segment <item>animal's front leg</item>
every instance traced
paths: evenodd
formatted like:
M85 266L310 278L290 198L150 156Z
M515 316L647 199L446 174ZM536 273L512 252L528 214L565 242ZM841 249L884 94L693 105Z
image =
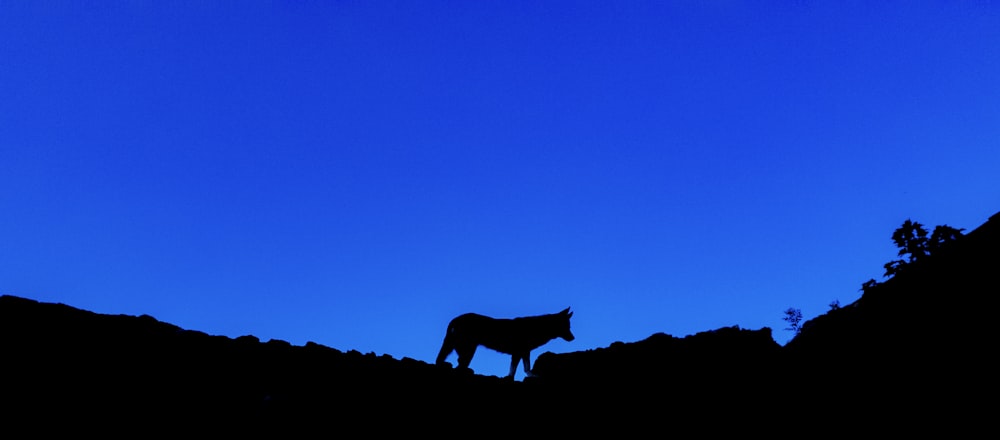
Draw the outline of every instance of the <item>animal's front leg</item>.
M513 379L515 374L517 365L520 358L520 356L515 354L516 355L512 355L510 367L508 376L505 378L509 379Z
M524 370L526 374L527 377L534 377L535 375L531 372L530 363L530 352L523 356L523 362Z

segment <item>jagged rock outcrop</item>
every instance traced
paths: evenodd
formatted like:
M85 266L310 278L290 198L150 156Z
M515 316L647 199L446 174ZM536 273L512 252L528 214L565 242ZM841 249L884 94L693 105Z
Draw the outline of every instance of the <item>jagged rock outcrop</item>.
M698 392L703 392L705 388L717 388L723 384L728 387L757 382L761 374L768 374L775 366L781 346L772 339L771 329L749 330L733 326L679 338L662 333L655 334L641 341L630 343L615 342L609 347L563 354L543 353L537 360L533 371L542 379L552 383L572 383L589 382L610 389L633 386L665 386L677 390L691 385L691 377L717 376L709 386L697 385Z

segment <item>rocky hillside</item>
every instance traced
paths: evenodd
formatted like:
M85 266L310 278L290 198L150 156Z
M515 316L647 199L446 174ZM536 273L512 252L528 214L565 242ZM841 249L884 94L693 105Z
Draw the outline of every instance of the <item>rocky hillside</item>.
M148 316L102 315L64 305L11 296L0 297L0 347L5 427L30 429L36 436L67 431L105 433L123 432L253 434L390 434L498 435L502 433L665 433L798 435L863 429L896 434L938 427L953 433L991 427L995 336L990 320L990 297L1000 292L1000 214L929 259L866 292L858 301L806 322L797 338L780 347L767 329L720 328L681 338L659 333L641 341L565 354L543 353L534 364L539 377L516 383L414 361L341 350L311 343L300 346L248 336L233 339L180 328Z

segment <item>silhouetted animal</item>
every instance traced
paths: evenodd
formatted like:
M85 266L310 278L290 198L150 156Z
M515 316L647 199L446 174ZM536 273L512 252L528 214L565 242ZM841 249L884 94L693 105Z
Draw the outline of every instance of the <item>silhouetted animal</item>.
M532 375L530 367L530 351L558 337L570 342L575 339L570 329L570 320L574 312L567 308L559 313L509 319L499 319L473 313L469 313L458 316L449 323L443 343L436 360L437 365L446 364L445 360L452 351L458 352L458 368L468 368L478 346L483 346L499 352L512 355L508 379L513 379L518 361L522 359L525 372L528 376Z

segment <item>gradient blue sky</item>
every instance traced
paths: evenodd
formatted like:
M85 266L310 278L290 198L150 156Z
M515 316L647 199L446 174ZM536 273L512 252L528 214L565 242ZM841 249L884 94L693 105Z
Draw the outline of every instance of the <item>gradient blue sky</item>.
M810 318L857 299L862 281L882 278L884 263L896 257L890 233L906 219L973 230L1000 208L1000 6L991 2L711 1L604 2L510 1L0 1L0 292L109 314L147 314L185 328L233 337L244 335L433 361L450 318L471 311L501 317L544 314L572 306L575 342L553 342L532 354L586 350L664 332L678 337L726 326L772 329L779 344L791 338L782 311L793 306ZM481 349L472 365L479 373L505 375L507 357Z

